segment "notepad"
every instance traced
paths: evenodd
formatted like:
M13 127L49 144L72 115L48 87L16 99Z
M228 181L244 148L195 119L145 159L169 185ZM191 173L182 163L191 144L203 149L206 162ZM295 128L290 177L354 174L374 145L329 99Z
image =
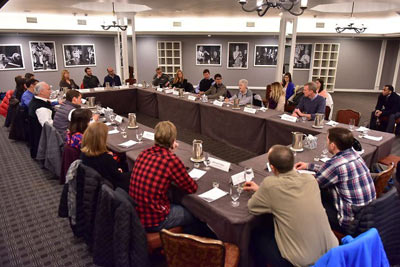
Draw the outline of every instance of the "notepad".
M137 142L132 140L129 140L125 142L118 145L126 148L127 148L132 146L136 144L137 144Z
M331 120L330 121L326 123L326 125L333 126L339 125L338 124L338 122Z
M198 196L208 202L212 202L228 194L228 192L226 192L216 187Z
M189 176L193 178L196 181L200 179L200 178L207 172L196 168L194 168L189 172Z
M383 138L383 136L378 136L364 135L363 138L375 141L381 141Z
M108 133L109 135L119 133L119 131L117 130L110 130L112 131L108 131Z

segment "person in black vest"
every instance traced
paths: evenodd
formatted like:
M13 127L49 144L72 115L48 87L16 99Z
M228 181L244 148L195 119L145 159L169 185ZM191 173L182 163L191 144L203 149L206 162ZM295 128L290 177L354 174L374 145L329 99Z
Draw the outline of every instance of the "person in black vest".
M104 82L103 87L106 87L106 83L108 82L110 87L119 86L121 86L121 80L119 76L115 74L113 68L109 67L107 69L108 75L104 78Z
M168 75L163 73L160 67L156 68L156 74L154 75L152 84L157 87L157 86L164 87L168 87L170 83L170 78Z
M198 85L195 89L195 91L198 95L198 93L207 91L213 85L214 81L211 77L210 75L210 71L207 69L206 68L203 72L203 76L204 78L200 81Z
M45 122L53 124L54 111L51 104L49 100L51 92L50 86L45 82L38 82L34 89L34 95L33 99L29 103L28 111L29 129L30 131L29 140L31 156L32 158L36 158L37 151L41 134L42 128Z
M388 122L390 115L395 114L398 108L399 102L399 96L395 93L392 85L385 85L381 93L378 98L377 104L374 111L371 114L370 125L370 129L383 131L387 130Z
M86 67L85 70L86 75L84 76L83 83L83 87L86 88L94 88L100 86L100 83L98 78L92 74L92 70L88 67Z

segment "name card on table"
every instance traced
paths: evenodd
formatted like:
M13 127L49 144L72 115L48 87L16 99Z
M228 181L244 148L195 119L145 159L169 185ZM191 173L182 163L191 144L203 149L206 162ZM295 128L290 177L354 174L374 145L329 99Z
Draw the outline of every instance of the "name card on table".
M381 141L383 138L383 136L373 136L365 134L363 137L363 138L375 141Z
M143 134L143 138L149 139L150 140L154 140L154 133L148 132L149 131L144 131Z
M282 116L281 114L281 119L286 121L295 122L297 121L297 118L293 116L287 114L283 114Z
M172 94L174 91L174 89L168 89L164 91L166 94Z
M229 172L230 167L231 163L221 160L215 158L209 157L210 164L208 165L210 166L217 169L227 172Z
M115 118L115 121L119 123L122 123L123 119L121 116L117 115Z
M158 87L156 90L159 92L163 92L163 89Z
M179 96L179 91L174 90L173 93L173 95L178 96Z
M121 146L125 148L128 148L136 144L137 144L137 142L132 140L128 140L130 141L127 141L123 143L119 144L119 146Z
M195 101L196 101L196 96L190 95L188 96L188 100Z
M213 102L213 106L214 105L222 107L223 106L223 102L216 100L214 100Z
M256 113L256 109L252 108L245 107L244 110L244 112L251 113L251 114L255 114Z
M80 89L79 92L82 93L89 93L90 91L90 89Z
M233 185L237 185L243 183L247 181L251 181L254 177L254 173L252 169L251 175L250 173L248 177L247 174L245 178L245 173L244 171L231 176L232 181Z
M94 91L103 91L106 89L103 87L98 87L94 88Z

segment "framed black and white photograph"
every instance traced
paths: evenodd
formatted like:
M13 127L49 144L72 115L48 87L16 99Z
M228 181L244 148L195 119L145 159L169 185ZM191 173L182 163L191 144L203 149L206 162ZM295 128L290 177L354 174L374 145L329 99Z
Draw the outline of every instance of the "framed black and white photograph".
M22 49L22 45L20 44L0 44L0 70L16 70L25 69L24 61L23 56Z
M75 67L92 66L96 66L95 44L63 44L63 48L64 62L65 67Z
M295 50L294 63L294 68L299 69L310 69L311 61L312 44L296 44Z
M255 47L254 60L254 66L275 66L277 65L278 47L279 46L267 45L256 45Z
M206 65L221 66L222 45L218 44L196 44L196 65Z
M56 49L54 41L30 41L29 43L32 63L32 67L34 72L41 71L58 71L56 56Z
M227 68L230 69L247 69L248 67L248 61L249 43L245 42L229 42L228 45L228 61Z

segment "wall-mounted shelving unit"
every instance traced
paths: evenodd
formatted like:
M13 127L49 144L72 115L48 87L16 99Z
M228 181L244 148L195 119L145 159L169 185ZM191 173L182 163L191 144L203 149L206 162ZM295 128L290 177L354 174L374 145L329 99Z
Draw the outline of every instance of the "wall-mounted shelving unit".
M340 43L316 43L314 46L314 53L312 66L312 70L310 73L310 79L314 81L318 78L324 79L325 87L329 92L334 92L336 78L337 66L339 57Z

